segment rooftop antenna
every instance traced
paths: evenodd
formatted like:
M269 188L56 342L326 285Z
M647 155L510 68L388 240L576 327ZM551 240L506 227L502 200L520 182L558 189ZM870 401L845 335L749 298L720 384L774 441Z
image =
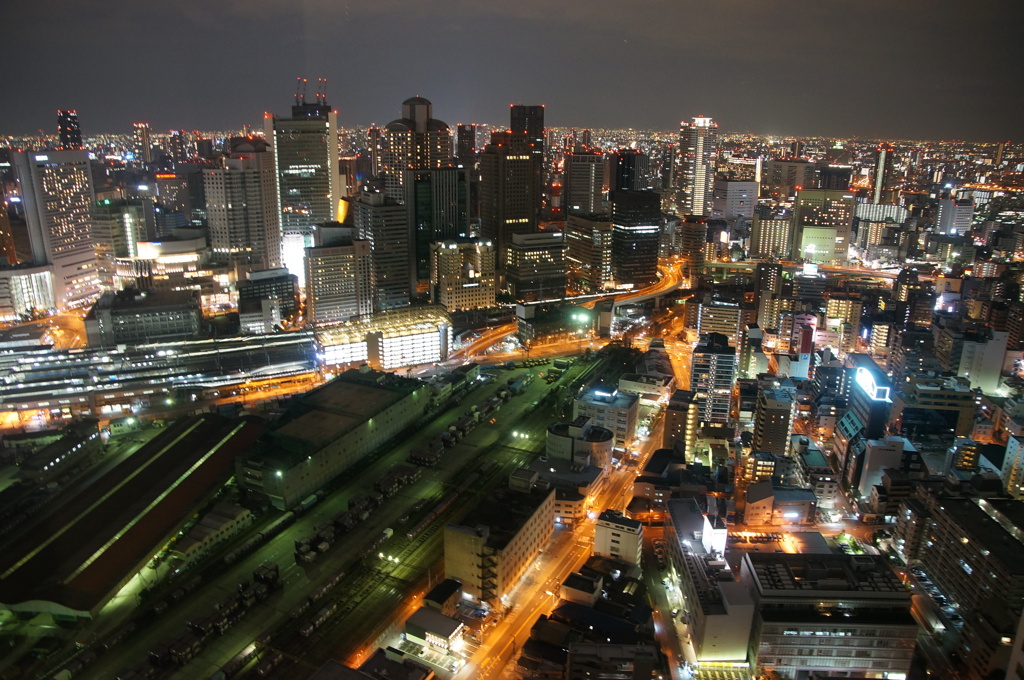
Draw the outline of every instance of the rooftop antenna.
M302 77L297 77L296 81L297 80L295 92L293 96L295 101L295 104L298 105L300 100L300 93L302 81Z
M304 104L306 103L306 90L308 79L302 77L301 92L301 103Z

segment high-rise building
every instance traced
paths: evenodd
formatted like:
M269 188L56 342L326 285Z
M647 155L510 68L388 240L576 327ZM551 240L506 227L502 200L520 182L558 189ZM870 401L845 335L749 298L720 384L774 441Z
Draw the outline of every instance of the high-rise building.
M546 146L545 109L544 105L524 105L518 104L510 106L510 122L509 131L513 136L517 136L522 138L533 162L532 168L534 185L534 206L539 222L544 196L544 163Z
M83 141L77 111L75 110L58 110L57 114L58 118L58 132L60 143L60 148L64 150L79 150L83 148Z
M661 217L659 195L652 191L640 191L618 190L610 193L612 232L612 274L617 286L630 285L640 288L656 281Z
M526 234L513 234L511 243L508 248L506 273L508 290L517 301L530 302L551 299L560 299L565 296L566 284L566 246L563 234L556 232L538 232Z
M138 243L156 240L156 229L154 207L152 200L143 199L105 199L94 204L90 213L91 227L91 234L95 249L97 261L97 275L101 286L104 290L119 289L123 287L118 279L116 262L120 258L134 258L139 256Z
M258 138L234 138L229 144L230 150L220 162L220 167L203 170L210 244L215 258L230 265L250 265L257 269L273 269L282 266L282 241L277 199L274 160L266 142Z
M895 171L894 166L895 148L890 144L882 142L878 147L873 180L872 203L879 204L893 204L898 194L895 190Z
M783 270L782 265L775 263L758 263L755 268L754 285L754 293L755 299L769 295L780 295L782 291Z
M612 240L613 226L608 216L599 214L589 215L569 213L566 221L567 259L568 266L580 290L587 292L596 292L611 288L613 284L612 261Z
M817 187L816 170L816 165L805 159L774 159L767 161L761 181L763 195L783 199L787 199L799 191Z
M682 122L680 133L680 149L682 169L683 213L687 215L710 216L712 207L713 185L717 155L717 124L709 117L694 117L692 123Z
M638 191L652 190L650 174L650 159L647 154L635 149L620 149L610 154L609 159L611 167L610 177L611 183L610 187L611 191L621 190Z
M729 421L732 390L736 371L736 349L729 345L727 336L717 333L701 335L693 352L690 391L695 393L699 416L701 423L723 423Z
M679 453L692 459L699 429L700 417L695 393L682 389L678 389L673 392L665 411L665 423L663 433L663 448L672 449Z
M369 242L373 258L375 291L374 310L379 311L409 305L411 297L411 281L409 273L412 265L411 261L409 215L406 207L386 194L383 180L374 179L363 183L356 196L348 200L349 219L359 239Z
M477 157L476 138L478 125L470 124L458 124L456 135L456 158L459 165L466 168L475 168Z
M943 234L953 234L963 236L971 231L974 211L974 205L972 199L958 200L948 199L940 199L936 224L936 232Z
M148 123L133 123L132 128L132 149L135 163L144 166L149 164L153 161L152 152L152 145L150 135L150 127Z
M483 237L495 244L497 251L497 268L503 272L507 266L508 250L511 245L513 235L532 233L537 230L540 203L540 184L537 180L539 165L526 135L518 135L507 132L492 133L491 143L486 146L480 157L481 189L481 228Z
M762 389L759 393L755 411L755 424L752 448L757 451L765 451L778 456L787 455L793 428L796 404L791 393L781 389Z
M855 198L852 193L825 189L806 189L797 192L793 222L793 256L817 263L843 263L847 261L852 232L855 209Z
M316 327L348 322L357 317L373 313L374 296L372 254L369 241L351 238L352 230L330 225L325 225L317 228L314 234L314 246L305 249L307 321Z
M784 259L789 257L793 242L793 219L789 217L765 218L755 215L754 220L751 224L751 257L774 257Z
M384 129L384 145L380 172L385 180L387 193L395 197L404 196L405 171L445 167L452 164L452 143L450 127L444 122L433 118L432 104L428 99L416 96L403 101L401 109L402 117L387 124Z
M689 217L677 227L678 252L687 262L684 272L694 287L697 281L703 271L705 262L705 250L708 234L708 227L706 222L703 218Z
M713 186L713 193L711 214L712 218L729 220L740 218L749 221L754 218L754 209L757 204L759 188L758 182L723 179L715 179Z
M39 265L48 264L53 266L53 300L60 309L81 306L88 303L101 292L95 251L91 233L90 212L95 201L89 158L84 150L40 152L19 152L14 154L14 165L17 178L20 184L33 262Z
M602 212L603 206L604 156L600 152L578 148L574 152L564 154L563 163L564 181L562 197L562 203L566 215L577 213L588 215Z
M337 114L327 103L324 95L318 93L314 103L307 103L303 96L293 105L291 118L285 118L264 114L265 138L273 152L276 165L278 206L282 236L282 262L289 270L299 276L301 286L305 270L302 259L306 247L312 246L314 226L336 220L339 201L343 196L338 161L338 137Z
M427 168L404 171L404 196L411 239L402 244L411 248L411 291L420 297L426 298L429 292L430 272L430 251L433 243L444 240L469 238L470 217L471 169L451 166L437 168Z
M442 306L449 312L465 310L493 308L496 302L495 253L492 245L483 241L468 242L442 241L431 245L431 302Z

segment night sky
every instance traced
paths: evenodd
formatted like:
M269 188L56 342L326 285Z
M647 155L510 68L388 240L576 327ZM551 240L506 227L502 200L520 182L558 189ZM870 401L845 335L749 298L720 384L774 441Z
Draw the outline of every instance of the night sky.
M0 134L54 133L56 108L77 108L84 134L128 131L133 121L147 121L156 129L236 129L247 123L260 126L263 111L287 115L297 75L310 79L310 100L317 76L329 77L328 98L345 127L397 119L401 100L419 94L434 102L434 115L452 125L459 122L506 124L509 103L546 104L548 125L674 129L681 118L712 115L725 131L904 139L1019 140L1024 102L1024 3L1019 0L852 0L515 0L507 2L492 0L151 0L8 0L0 11L5 70L0 92Z

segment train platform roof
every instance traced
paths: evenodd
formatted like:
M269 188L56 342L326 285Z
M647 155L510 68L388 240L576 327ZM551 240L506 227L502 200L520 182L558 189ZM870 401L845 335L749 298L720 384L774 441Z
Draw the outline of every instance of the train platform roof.
M44 511L0 550L0 606L22 611L42 611L71 616L93 616L130 580L233 473L236 456L256 441L265 428L259 419L231 419L215 414L204 414L180 420L74 496Z

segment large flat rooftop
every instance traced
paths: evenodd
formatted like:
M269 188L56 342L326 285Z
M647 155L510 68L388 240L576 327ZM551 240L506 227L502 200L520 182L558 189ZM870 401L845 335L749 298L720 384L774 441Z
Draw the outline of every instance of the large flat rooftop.
M18 608L46 610L82 615L95 614L180 526L233 472L235 457L258 438L264 427L255 421L228 419L215 414L206 414L179 421L77 495L41 516L0 550L0 603Z

